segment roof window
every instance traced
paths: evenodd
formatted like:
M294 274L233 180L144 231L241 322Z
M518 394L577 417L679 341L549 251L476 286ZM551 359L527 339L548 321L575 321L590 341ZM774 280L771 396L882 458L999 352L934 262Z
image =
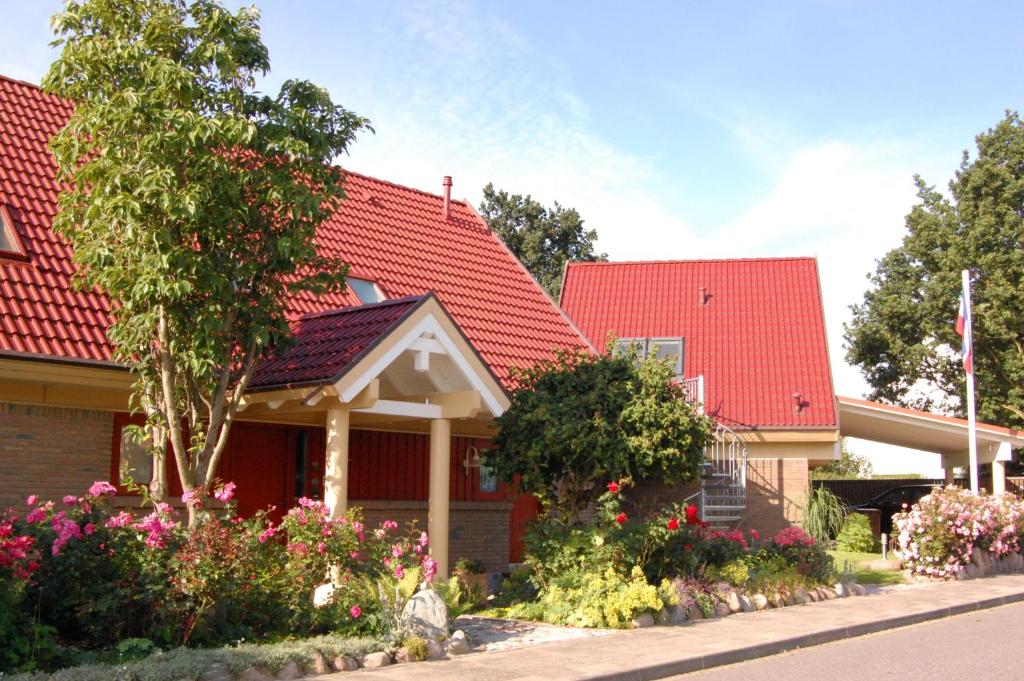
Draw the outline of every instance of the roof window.
M375 282L369 280L350 277L346 277L346 285L357 297L363 304L379 303L386 299L381 289L377 286Z
M683 365L685 346L685 338L624 338L616 340L616 352L620 354L626 354L634 350L640 359L652 356L662 360L669 360L670 365L674 367L674 371L677 376L681 376L683 372Z
M12 257L21 259L25 257L25 251L17 234L14 230L13 223L5 206L0 205L0 258L7 257Z

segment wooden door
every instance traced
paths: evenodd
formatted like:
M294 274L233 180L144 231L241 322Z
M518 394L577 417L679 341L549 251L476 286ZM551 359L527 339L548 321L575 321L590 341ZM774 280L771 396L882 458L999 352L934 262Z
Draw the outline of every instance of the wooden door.
M288 493L289 449L289 428L245 423L238 423L232 429L229 446L229 460L225 479L234 481L237 486L237 509L240 516L247 517L258 511L273 506L271 517L278 522L289 506L290 498Z

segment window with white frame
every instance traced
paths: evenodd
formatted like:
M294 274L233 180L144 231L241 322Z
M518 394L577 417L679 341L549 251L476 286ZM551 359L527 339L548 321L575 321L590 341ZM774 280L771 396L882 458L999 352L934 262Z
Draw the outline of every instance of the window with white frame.
M346 277L346 285L357 297L362 303L366 304L382 302L385 298L384 294L375 282L369 280L350 277Z
M659 337L661 338L621 338L616 341L616 354L623 354L635 350L638 357L642 359L651 356L661 359L668 359L673 363L675 375L681 376L683 372L683 364L685 348L685 338L678 337L674 338Z
M131 481L141 484L149 484L152 478L153 468L153 459L148 447L145 443L137 440L133 437L133 430L137 432L137 427L129 425L122 428L120 435L119 462L119 483L124 485Z

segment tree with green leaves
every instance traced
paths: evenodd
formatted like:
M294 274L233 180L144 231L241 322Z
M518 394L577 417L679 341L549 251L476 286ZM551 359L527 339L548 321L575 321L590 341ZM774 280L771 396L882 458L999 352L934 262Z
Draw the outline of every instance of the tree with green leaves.
M863 456L858 455L849 450L845 437L841 442L841 453L840 458L813 470L811 474L812 479L822 480L867 479L871 478L873 470L870 460Z
M70 0L52 22L61 52L44 79L43 88L76 104L68 124L51 142L63 188L53 229L71 242L81 286L99 288L111 298L113 323L108 332L118 359L132 369L137 379L133 404L147 414L146 436L155 456L151 492L158 500L166 494L164 455L168 439L183 488L202 500L222 455L248 381L262 356L290 342L284 306L288 293L341 290L347 265L317 254L314 232L344 198L342 169L330 164L369 123L334 103L324 89L302 79L285 81L276 97L255 90L255 78L269 71L269 55L261 40L258 10L247 7L231 13L214 0Z
M672 380L674 371L667 361L610 353L598 356L581 350L561 352L556 359L517 373L518 386L509 409L497 419L498 433L485 460L505 482L518 481L520 491L536 495L561 523L576 523L581 512L607 490L607 484L628 478L637 481L657 479L670 485L695 478L703 460L703 450L713 431L711 420L700 413L686 400L682 385Z
M961 287L961 270L970 269L973 281L974 370L976 375L977 415L980 420L1017 427L1024 427L1024 316L1020 302L1024 299L1024 125L1016 112L1008 112L998 125L976 137L977 153L973 160L965 150L961 166L950 183L948 197L916 176L919 200L906 218L907 233L901 245L879 260L863 303L853 306L853 320L845 327L849 362L859 365L872 388L871 398L925 410L937 405L964 414L965 378L959 353L961 340L954 327Z
M575 209L563 207L555 201L554 208L546 208L529 195L510 194L495 189L491 182L483 190L484 198L480 206L480 214L555 301L559 297L565 265L571 261L604 261L608 255L595 253L593 241L597 239L596 230L584 230L584 221Z

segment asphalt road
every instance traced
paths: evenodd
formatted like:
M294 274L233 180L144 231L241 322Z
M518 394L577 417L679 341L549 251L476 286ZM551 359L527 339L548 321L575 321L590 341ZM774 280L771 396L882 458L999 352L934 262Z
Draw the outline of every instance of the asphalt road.
M672 677L683 681L825 681L940 680L1024 681L1024 602L913 626L781 654L748 662Z

